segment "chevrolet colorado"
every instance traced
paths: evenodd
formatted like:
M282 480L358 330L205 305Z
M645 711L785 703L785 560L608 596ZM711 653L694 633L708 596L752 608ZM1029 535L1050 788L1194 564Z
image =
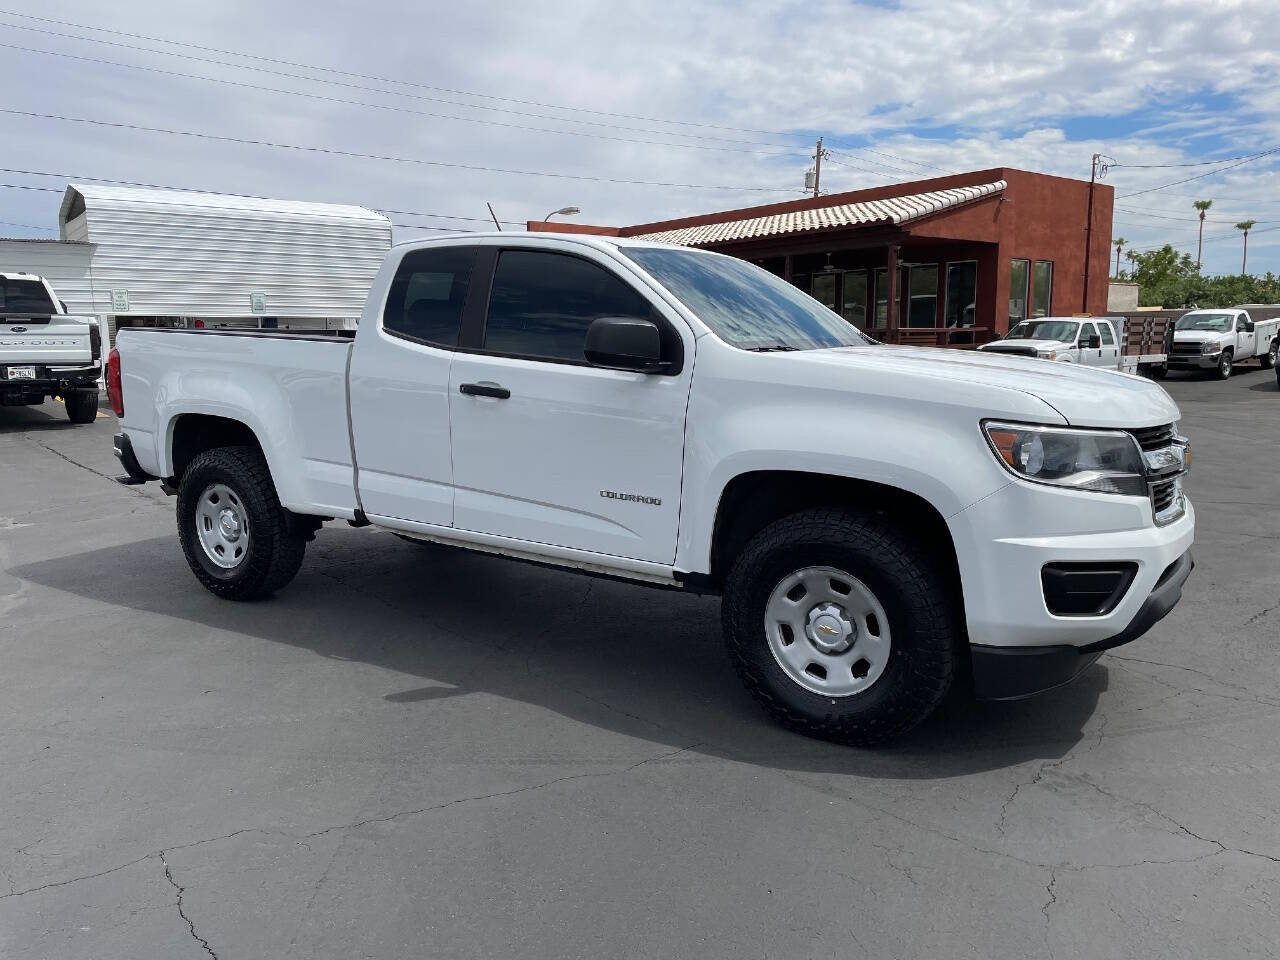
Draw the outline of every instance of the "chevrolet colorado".
M309 539L327 518L374 525L404 536L666 587L722 595L722 623L732 661L755 697L780 722L812 735L853 743L882 741L922 721L962 677L984 698L1016 698L1069 681L1108 649L1140 636L1173 607L1192 568L1193 510L1181 488L1188 457L1176 406L1161 387L1142 378L1019 357L878 345L790 284L746 262L717 254L624 239L507 233L418 241L392 248L375 279L354 342L333 337L152 329L122 329L108 365L108 390L122 427L115 449L132 482L160 479L177 498L178 535L194 577L220 598L247 599L272 593L295 577Z
M101 336L97 318L69 316L47 281L36 275L21 273L0 273L0 406L39 405L49 396L62 397L71 423L90 423L96 418L98 409L98 381L101 371Z

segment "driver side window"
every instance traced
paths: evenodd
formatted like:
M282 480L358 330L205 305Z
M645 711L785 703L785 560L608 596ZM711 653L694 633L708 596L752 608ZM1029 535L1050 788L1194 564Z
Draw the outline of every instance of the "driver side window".
M1097 335L1095 326L1091 323L1081 325L1078 341L1079 346L1083 347L1088 343Z

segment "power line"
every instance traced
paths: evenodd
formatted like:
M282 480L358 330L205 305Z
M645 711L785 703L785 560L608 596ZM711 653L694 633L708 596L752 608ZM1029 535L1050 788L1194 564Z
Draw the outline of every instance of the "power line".
M533 118L596 126L650 134L669 135L728 143L783 148L785 144L761 142L674 131L655 130L606 122L534 113L510 108L470 103L403 91L389 90L322 77L307 76L243 63L197 57L172 51L65 33L20 24L0 23L9 28L183 59L305 81L433 102L466 108L488 110ZM793 138L801 135L758 131L681 121L670 121L568 107L561 107L513 98L494 97L406 81L355 73L338 69L265 57L217 48L74 24L0 10L0 14L24 17L136 38L337 75L347 75L383 83L391 83L449 93L548 108L659 122Z
M54 228L8 221L0 221L0 225L50 232L57 232Z
M1235 161L1245 161L1260 158L1276 151L1279 147L1266 150L1253 154L1219 158L1211 160L1196 161L1162 164L1133 164L1118 162L1111 164L1112 167L1125 167L1131 169L1157 169L1180 168L1214 165Z
M1161 185L1130 193L1117 195L1115 199L1124 199L1159 191L1170 187L1216 175L1225 171L1276 153L1280 153L1280 145L1210 171Z
M363 153L339 148L302 145L119 122L51 114L0 107L0 114L84 124L108 128L147 132L205 140L354 158L501 174L543 177L578 181L739 192L790 193L795 192L788 188L773 188L738 185L716 185L644 180L544 171L530 171L389 155Z
M55 178L70 181L84 181L114 185L201 193L245 199L255 199L262 200L271 198L203 188L184 187L162 184L87 176L62 172L38 171L16 168L0 168L0 172ZM490 223L490 218L453 215L446 215L416 211L395 210L374 206L369 207L385 214ZM525 226L525 221L504 221L499 222L515 226ZM44 189L63 192L54 188L36 188L31 189Z
M744 153L768 156L785 156L800 157L800 153L781 151L764 152L737 147L706 144L645 140L579 130L566 130L420 110L409 107L336 97L322 94L250 83L226 78L190 73L162 68L4 43L0 43L1 48L101 65L213 83L266 92L306 98L331 103L498 127L627 143L702 150Z
M1140 210L1116 206L1115 210L1123 213L1148 219L1159 219L1179 222L1196 223L1201 222L1195 217L1175 217L1152 212L1145 212ZM1205 223L1217 225L1222 225L1235 222L1227 219L1205 219ZM1275 221L1262 220L1258 223L1270 223Z

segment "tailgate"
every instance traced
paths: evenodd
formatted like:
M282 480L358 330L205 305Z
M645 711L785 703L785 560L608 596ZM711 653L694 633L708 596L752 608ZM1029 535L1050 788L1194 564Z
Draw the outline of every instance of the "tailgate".
M7 316L0 319L0 365L35 364L51 366L88 366L93 362L90 324L61 317L34 317L26 319Z

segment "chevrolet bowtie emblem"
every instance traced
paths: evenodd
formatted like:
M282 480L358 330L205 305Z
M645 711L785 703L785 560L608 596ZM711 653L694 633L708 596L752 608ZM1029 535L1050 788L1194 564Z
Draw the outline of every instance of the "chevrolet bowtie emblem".
M828 625L820 624L816 628L823 633L829 635L837 634L838 631Z

